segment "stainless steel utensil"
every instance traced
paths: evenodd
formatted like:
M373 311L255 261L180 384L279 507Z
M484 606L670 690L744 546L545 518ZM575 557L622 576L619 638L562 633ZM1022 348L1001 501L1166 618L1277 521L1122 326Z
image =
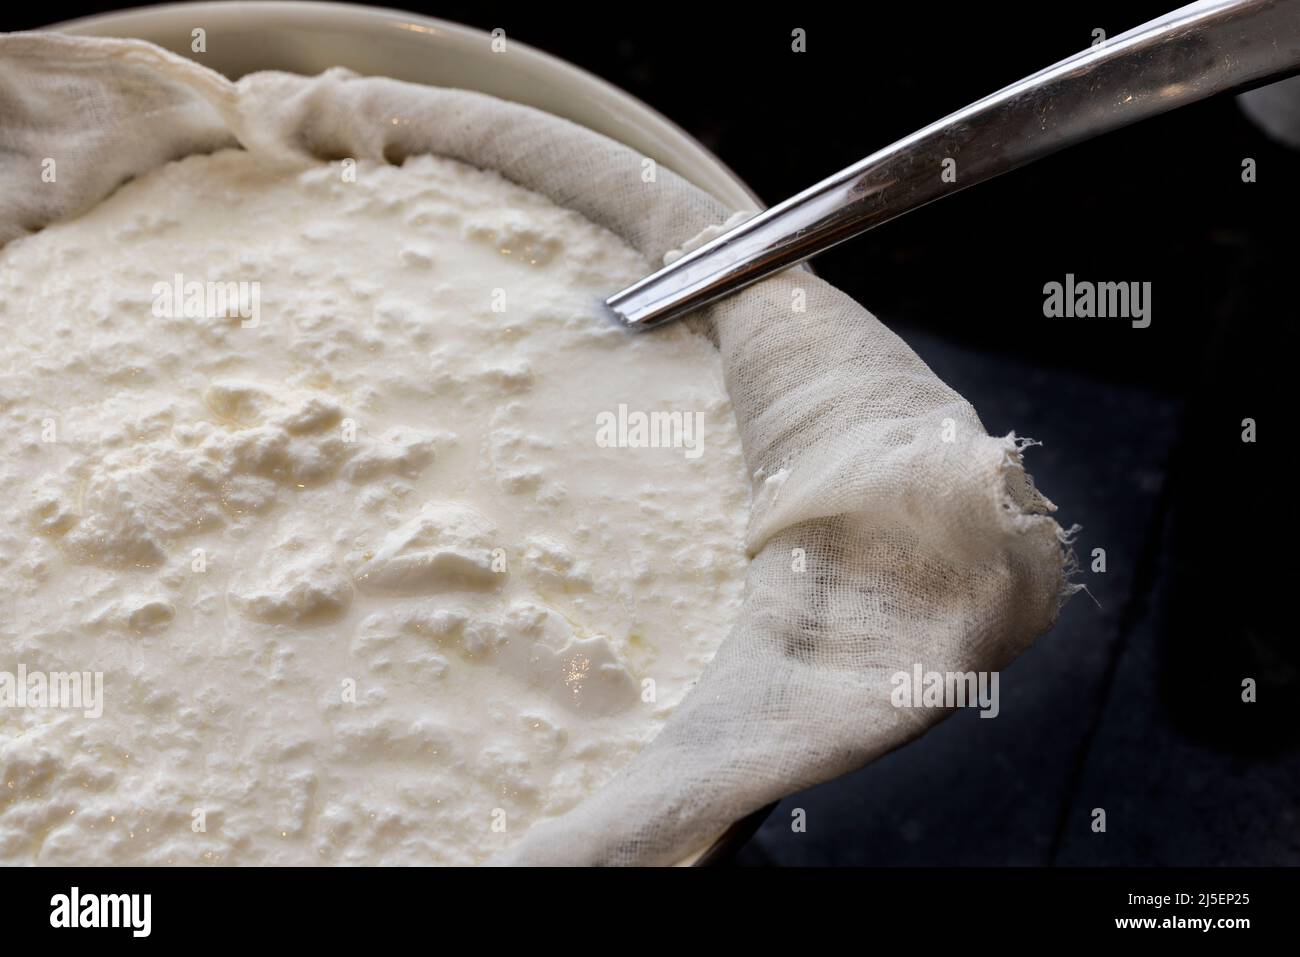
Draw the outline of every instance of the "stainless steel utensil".
M1079 142L1218 93L1259 84L1300 71L1300 0L1201 0L1107 40L1013 84L881 150L749 220L606 300L607 306L632 328L645 328L679 316L907 212Z

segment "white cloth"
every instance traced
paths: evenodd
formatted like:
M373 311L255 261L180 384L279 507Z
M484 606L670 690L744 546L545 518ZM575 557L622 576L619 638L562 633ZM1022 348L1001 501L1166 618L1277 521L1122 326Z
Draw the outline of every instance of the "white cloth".
M892 706L890 676L920 663L926 672L1000 669L1049 626L1070 592L1068 538L1022 468L1020 440L987 436L973 408L859 304L806 272L788 270L690 318L719 348L756 490L747 542L753 557L743 613L694 691L680 704L660 735L609 784L566 815L536 825L502 863L667 864L702 848L737 819L775 799L859 767L921 733L946 712ZM561 118L483 95L330 71L313 79L274 72L248 75L236 83L144 42L12 33L0 39L0 244L91 207L126 179L177 157L237 144L273 163L306 163L349 156L396 162L429 151L497 171L610 229L653 260L733 212L667 170L644 183L640 154ZM42 162L56 162L56 181L42 182Z

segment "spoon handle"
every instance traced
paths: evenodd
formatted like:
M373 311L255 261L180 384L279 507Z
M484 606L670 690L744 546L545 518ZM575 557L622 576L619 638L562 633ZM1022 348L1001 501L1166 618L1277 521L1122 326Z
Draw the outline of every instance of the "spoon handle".
M628 326L642 329L677 317L916 208L1092 137L1225 91L1256 85L1300 70L1300 0L1200 0L1098 44L1000 90L892 144L747 221L605 301Z

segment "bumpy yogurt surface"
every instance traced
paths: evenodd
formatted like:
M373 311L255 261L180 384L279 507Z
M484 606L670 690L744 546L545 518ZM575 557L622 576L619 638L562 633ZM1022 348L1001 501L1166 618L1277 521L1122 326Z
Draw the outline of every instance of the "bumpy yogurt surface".
M725 636L741 605L748 484L716 350L681 324L631 337L598 314L598 298L649 271L649 264L609 232L493 174L429 156L396 167L350 162L273 172L238 150L177 161L125 186L91 212L0 249L0 862L106 864L479 863L519 839L535 821L565 812L606 781L654 736Z

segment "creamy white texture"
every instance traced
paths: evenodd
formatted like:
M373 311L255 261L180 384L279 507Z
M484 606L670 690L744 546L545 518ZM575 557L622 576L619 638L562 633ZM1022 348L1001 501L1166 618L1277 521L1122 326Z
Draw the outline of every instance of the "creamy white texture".
M716 349L680 324L633 336L601 317L598 299L648 271L647 262L611 234L494 174L426 156L398 168L366 163L273 173L237 150L175 162L127 185L93 211L0 250L0 671L103 672L103 717L68 709L0 706L0 863L477 863L519 839L534 821L562 813L611 777L659 728L726 635L741 605L748 484ZM597 423L618 411L701 414L702 455L639 441L597 442ZM232 282L222 315L171 293Z

